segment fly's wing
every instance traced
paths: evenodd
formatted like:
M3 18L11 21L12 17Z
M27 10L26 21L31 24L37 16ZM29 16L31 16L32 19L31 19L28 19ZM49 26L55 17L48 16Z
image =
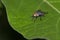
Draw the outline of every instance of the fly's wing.
M43 12L41 13L48 14L48 11L40 11Z

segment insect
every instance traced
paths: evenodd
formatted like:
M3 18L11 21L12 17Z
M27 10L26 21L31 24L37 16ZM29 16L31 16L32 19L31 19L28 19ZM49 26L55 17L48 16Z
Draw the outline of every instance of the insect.
M35 12L34 13L32 16L34 20L35 23L35 20L39 17L40 17L40 21L42 17L45 16L46 12L40 11L42 10L38 10Z

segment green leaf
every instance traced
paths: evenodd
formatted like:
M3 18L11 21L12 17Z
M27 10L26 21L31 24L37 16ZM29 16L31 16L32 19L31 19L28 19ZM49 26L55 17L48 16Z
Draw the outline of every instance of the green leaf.
M2 1L6 8L8 19L9 22L13 29L17 31L22 34L22 35L28 39L37 38L45 38L49 40L60 40L60 31L59 33L60 29L60 24L59 26L60 22L60 10L59 12L60 8L60 4L59 0L49 0L45 1L41 0L2 0ZM41 9L41 10L49 13L44 16L46 17L42 17L42 20L41 20L38 18L35 23L34 21L33 21L31 16L32 16L35 11L39 9ZM57 1L59 2L54 2ZM50 3L50 4L49 5L49 3Z

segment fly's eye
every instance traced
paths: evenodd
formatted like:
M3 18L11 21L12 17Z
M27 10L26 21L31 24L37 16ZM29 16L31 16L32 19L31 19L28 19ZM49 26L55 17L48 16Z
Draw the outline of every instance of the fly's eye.
M40 16L37 14L37 13L33 15L35 16Z

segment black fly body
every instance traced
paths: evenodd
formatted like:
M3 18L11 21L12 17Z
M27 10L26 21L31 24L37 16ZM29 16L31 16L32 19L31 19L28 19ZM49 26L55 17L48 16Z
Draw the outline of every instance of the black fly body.
M33 16L32 16L34 20L35 23L35 21L39 16L41 21L41 17L44 16L45 16L46 13L40 10L36 10L38 11L34 12Z

